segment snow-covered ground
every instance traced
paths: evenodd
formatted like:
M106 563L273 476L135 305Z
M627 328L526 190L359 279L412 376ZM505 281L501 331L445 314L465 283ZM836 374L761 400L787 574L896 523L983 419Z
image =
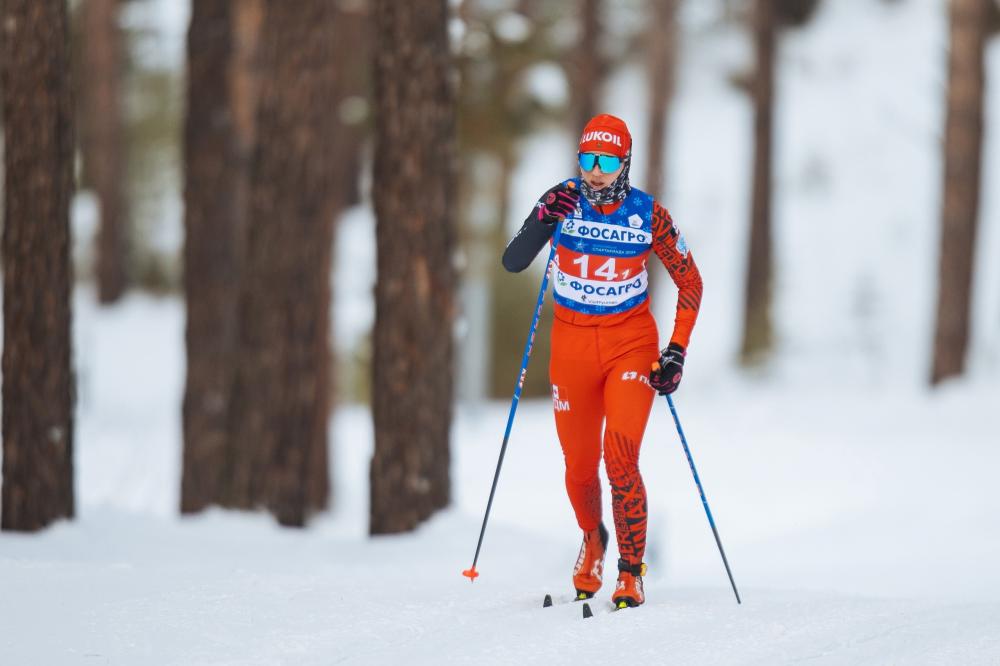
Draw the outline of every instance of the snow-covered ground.
M372 448L370 415L363 407L342 407L331 422L335 507L305 531L281 529L269 517L221 512L183 519L176 516L183 317L180 302L131 296L121 308L100 312L87 291L77 294L77 334L82 366L78 461L79 518L36 535L0 535L0 664L95 664L568 663L630 659L638 663L773 664L808 660L833 664L997 664L1000 660L1000 539L995 386L964 383L936 393L787 387L738 381L682 391L675 400L744 601L736 605L665 403L656 403L641 459L651 507L647 604L639 610L608 614L607 590L595 605L597 617L585 621L572 603L540 608L545 592L566 601L579 538L564 491L550 404L529 401L520 407L474 585L460 574L471 562L508 407L499 403L459 409L454 434L454 506L410 536L366 538L367 467Z
M520 406L474 585L460 575L472 559L509 405L498 403L460 405L453 430L453 506L410 535L369 539L366 530L372 423L365 407L345 405L331 419L334 506L303 531L281 529L267 516L213 511L194 518L178 518L184 310L179 300L132 295L118 307L100 310L87 288L76 293L75 334L79 388L76 455L78 518L34 535L0 534L0 664L470 664L630 662L646 664L1000 664L1000 493L995 482L1000 463L1000 264L990 261L1000 240L1000 200L995 186L1000 146L1000 45L992 45L984 198L970 377L931 392L926 386L935 282L945 44L944 4L936 0L824 2L814 25L787 34L781 49L776 217L778 354L768 372L745 377L732 369L738 335L750 155L748 103L724 78L747 57L744 36L707 29L706 2L686 4L684 61L672 127L667 202L697 255L708 289L677 406L744 603L736 605L665 402L656 402L641 457L651 510L646 606L612 615L607 609L609 583L586 622L572 603L540 608L545 592L565 601L580 539L562 484L562 464L549 404L529 401ZM362 206L341 226L336 317L338 338L358 339L371 323L370 284L371 214ZM555 177L573 143L567 132L548 132L529 140L513 186L517 212ZM645 130L642 72L627 67L609 83L607 107L632 121L638 146ZM664 293L654 305L664 331L671 319L672 299Z

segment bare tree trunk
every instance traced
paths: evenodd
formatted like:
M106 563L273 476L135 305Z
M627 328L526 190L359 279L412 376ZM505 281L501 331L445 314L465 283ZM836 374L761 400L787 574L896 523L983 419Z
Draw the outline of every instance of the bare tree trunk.
M648 23L644 35L647 57L647 70L650 82L649 118L649 141L645 148L647 156L645 190L665 205L666 166L668 151L665 146L669 129L670 106L675 91L679 32L677 26L677 13L680 0L653 0L649 5ZM670 277L665 271L655 271L651 277L651 290L653 294L669 292L673 287Z
M951 0L949 79L944 155L945 159L937 315L931 384L963 374L969 338L974 253L979 202L983 123L983 104L985 77L984 50L989 14L989 0Z
M652 13L646 34L649 73L650 77L650 123L646 185L648 192L658 199L662 199L665 180L665 140L667 135L669 107L674 93L678 49L677 44L678 34L676 17L679 0L653 0Z
M370 68L356 65L359 63L369 63L371 59L369 34L370 18L368 14L369 0L341 0L338 4L336 35L334 42L334 57L337 63L344 63L338 81L338 97L334 111L337 121L339 203L344 207L356 205L360 202L360 183L363 170L362 151L366 135L367 105L370 82Z
M236 216L243 222L245 238L245 221L248 215L250 184L249 178L256 137L256 109L259 81L259 43L264 11L263 0L230 0L232 7L231 11L232 49L228 84L234 125L239 177L235 181Z
M774 91L775 47L776 33L773 0L756 0L753 20L757 67L753 88L755 146L753 176L752 214L748 251L743 338L741 360L746 366L762 362L771 349L773 336L771 314L773 263L772 258L771 190L772 184L772 110Z
M375 156L374 172L378 254L373 376L373 412L375 428L375 451L371 465L370 531L374 534L410 530L450 501L449 443L453 390L453 339L455 272L451 261L454 246L455 128L454 94L450 81L452 65L447 34L448 8L446 0L374 0L373 9L376 38L374 42Z
M230 11L232 40L228 86L231 99L233 119L240 156L248 165L252 155L255 140L256 108L259 80L259 43L264 11L263 0L230 0L232 7Z
M234 42L233 0L194 0L188 39L188 105L184 141L185 163L185 243L184 270L187 311L187 374L183 410L184 437L181 512L196 512L222 500L228 436L230 395L234 379L239 289L239 268L244 241L244 223L240 198L247 191L244 164L239 158L234 92L229 80L235 49Z
M302 526L311 512L325 507L328 501L327 430L329 412L330 320L330 260L337 192L335 126L329 109L336 98L336 72L332 55L336 5L325 0L266 0L260 47L260 80L245 270L241 287L237 375L230 414L235 459L228 461L233 477L227 504L238 507L266 506L283 525Z
M574 109L576 122L575 131L581 133L588 120L596 114L600 101L600 92L607 74L608 64L600 46L602 33L600 19L602 4L601 0L581 0L580 8L581 36L572 62L573 72Z
M513 142L508 140L498 147L496 156L499 161L499 170L496 179L491 178L489 185L497 194L497 215L488 238L480 238L473 251L469 253L470 264L466 269L466 274L476 271L478 280L487 285L480 295L481 304L465 304L465 317L468 321L468 311L476 307L482 307L482 321L474 333L480 338L479 344L486 357L480 361L480 367L483 372L482 382L484 390L474 397L480 400L509 393L517 372L506 371L506 367L517 354L501 353L506 350L502 340L497 340L499 322L509 315L509 310L504 310L503 292L511 289L510 281L505 279L508 274L496 257L501 256L508 240L507 221L511 213L510 199L514 172L516 168L516 157ZM550 393L551 389L545 376L545 394ZM538 380L539 376L529 375L532 380ZM532 388L537 388L537 381L532 381ZM504 81L503 85L510 86L510 81ZM462 399L470 397L463 392Z
M100 204L100 223L98 228L96 248L96 273L99 301L111 304L121 298L127 286L127 247L128 225L124 192L124 170L123 119L121 85L123 59L122 32L118 26L119 0L87 0L83 4L84 29L83 52L84 83L80 91L84 103L82 145L88 176L94 187Z
M0 91L3 109L5 194L2 251L4 283L3 316L4 335L2 364L3 412L2 512L0 526L6 530L38 530L57 519L74 515L73 478L73 375L71 365L70 309L69 205L73 190L73 133L71 87L69 77L68 21L65 0L3 0L0 4Z

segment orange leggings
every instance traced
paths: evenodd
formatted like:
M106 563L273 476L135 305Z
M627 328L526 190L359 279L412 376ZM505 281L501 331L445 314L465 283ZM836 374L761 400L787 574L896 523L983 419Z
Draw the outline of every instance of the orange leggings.
M638 468L639 451L655 393L648 383L649 367L658 357L658 332L652 315L646 312L629 318L620 324L608 326L578 326L556 319L553 325L550 370L556 426L566 463L565 483L579 526L584 530L594 529L601 521L601 491L598 473L602 452L602 423L605 466L611 487L615 529L621 558L633 564L641 563L645 548L647 517L646 491Z

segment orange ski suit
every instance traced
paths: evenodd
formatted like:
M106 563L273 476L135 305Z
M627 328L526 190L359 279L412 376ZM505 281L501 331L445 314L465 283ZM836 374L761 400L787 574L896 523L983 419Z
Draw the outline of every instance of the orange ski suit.
M611 488L615 529L621 559L633 564L642 563L646 540L647 508L646 493L638 465L641 444L655 394L648 381L650 367L659 357L659 337L646 292L646 262L651 251L658 255L679 290L674 327L670 341L687 348L701 302L702 280L693 258L667 210L640 191L645 200L645 209L631 199L607 206L585 206L581 219L564 221L553 271L556 299L549 370L556 426L566 463L565 485L580 528L586 531L595 529L602 519L601 489L598 474L602 451ZM600 238L639 240L633 255L614 257L615 247L592 244ZM633 205L640 214L625 218L618 208ZM606 221L585 227L587 215ZM612 303L609 313L600 313L603 303Z

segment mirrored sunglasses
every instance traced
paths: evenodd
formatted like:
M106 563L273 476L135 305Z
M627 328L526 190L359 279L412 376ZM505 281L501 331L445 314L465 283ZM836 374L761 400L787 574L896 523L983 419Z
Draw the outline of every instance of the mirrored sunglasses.
M603 174L614 173L622 164L621 158L611 155L605 155L593 153L578 153L580 168L587 172L591 171L596 163Z

